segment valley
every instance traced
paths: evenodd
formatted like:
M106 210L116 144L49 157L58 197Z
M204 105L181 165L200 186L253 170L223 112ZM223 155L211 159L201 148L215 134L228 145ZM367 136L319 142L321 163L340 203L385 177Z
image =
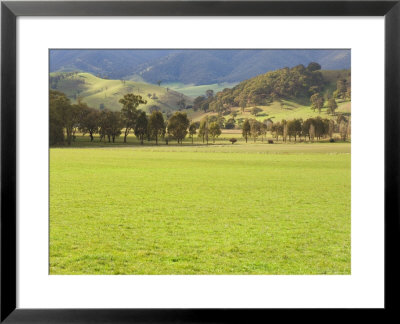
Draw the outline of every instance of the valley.
M219 50L56 50L50 55L49 96L49 275L348 275L352 274L351 207L352 120L350 50Z

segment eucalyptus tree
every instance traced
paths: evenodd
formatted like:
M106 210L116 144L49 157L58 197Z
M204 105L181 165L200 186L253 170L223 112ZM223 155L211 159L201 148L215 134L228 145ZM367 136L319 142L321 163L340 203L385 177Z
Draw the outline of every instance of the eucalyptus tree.
M182 140L184 139L187 134L187 130L189 126L190 121L189 120L186 113L176 112L171 116L171 117L168 122L168 133L172 135L178 142L182 144Z
M148 119L146 113L143 111L139 111L137 119L135 124L134 131L135 135L140 141L143 146L143 144L144 137L147 133L148 129Z
M104 112L102 123L103 131L103 136L107 136L108 138L108 142L115 142L115 138L121 135L123 126L123 122L121 114L121 112L117 111L112 111L108 110Z
M295 119L288 121L287 127L288 127L289 142L290 140L291 142L291 137L294 136L296 142L298 136L300 136L302 132L302 120L300 119Z
M320 114L322 107L323 109L324 102L324 98L318 93L316 93L312 95L310 99L312 107L313 110L318 109L318 110Z
M208 123L208 118L206 115L200 122L199 128L199 132L198 136L203 138L202 139L203 143L204 143L206 139L207 143L208 145L208 136L209 132L208 127L209 121Z
M262 123L254 119L250 119L252 120L249 120L250 126L250 132L251 138L252 136L255 143L257 138L260 136L262 131L261 128Z
M155 138L156 142L156 145L158 145L158 139L159 137L164 135L165 134L164 119L162 113L159 111L153 111L151 115L149 117L148 123L148 127L150 135L150 137Z
M64 93L54 90L50 90L49 97L49 141L50 145L60 144L64 142L65 138L64 131L64 118L63 114L64 110L70 106L70 101Z
M221 134L221 130L219 124L216 122L212 122L209 126L209 133L213 140L213 143L215 143L215 138L216 138Z
M197 129L197 127L195 123L191 123L189 127L189 134L192 140L192 145L193 143L193 138L196 133Z
M135 128L135 123L138 115L137 107L141 104L145 104L148 102L141 97L143 96L132 94L134 93L129 93L119 100L119 101L123 106L121 110L123 123L125 128L124 137L124 143L126 143L128 135L131 129Z
M242 129L242 135L245 139L247 144L248 136L250 136L250 134L251 128L250 123L248 119L246 119L243 124Z
M93 108L87 107L82 112L79 124L79 130L84 134L89 134L91 142L95 139L93 135L98 132L99 126L100 112L97 110Z
M67 145L71 145L72 140L74 139L75 129L78 127L79 123L81 107L81 104L72 104L74 105L67 106L66 109L63 114L64 118L64 125L66 132Z
M327 104L329 112L333 115L334 115L335 111L338 107L338 106L335 99L333 98L332 98L328 100L328 104Z

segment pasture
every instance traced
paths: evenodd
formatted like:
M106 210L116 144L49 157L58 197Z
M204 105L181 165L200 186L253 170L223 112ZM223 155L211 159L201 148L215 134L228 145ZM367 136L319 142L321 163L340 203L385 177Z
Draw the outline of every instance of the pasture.
M239 107L232 108L231 111L236 113L235 119L255 119L261 122L266 119L270 119L274 122L279 122L284 119L286 120L299 119L305 120L309 118L314 118L318 117L337 120L337 115L328 114L327 107L323 107L320 114L317 110L313 111L310 106L300 104L293 101L282 100L282 107L280 102L276 101L267 106L257 105L257 107L263 110L255 116L251 114L251 109L254 107L246 107L243 112ZM218 114L214 112L209 112L205 113L201 111L194 112L193 109L188 109L188 116L194 121L199 121L206 116L217 116ZM337 103L338 107L336 111L338 113L350 115L351 109L351 102L338 100ZM224 116L226 120L233 118L232 113Z
M50 274L293 274L351 274L350 165L351 164L350 143L247 144L190 145L186 142L181 146L126 146L50 148ZM81 137L75 145L84 143Z
M146 105L139 106L145 110L154 105L158 106L164 111L171 111L177 108L177 101L181 98L180 94L174 91L169 91L164 87L152 84L127 80L113 80L100 78L88 73L77 73L75 75L67 77L58 81L56 90L61 91L67 95L75 103L78 97L80 98L91 107L98 109L102 104L106 108L115 111L119 111L122 106L119 101L124 94L132 92L141 96L147 101ZM192 101L190 97L184 97L188 104ZM49 75L55 77L63 73L52 73ZM157 95L155 97L148 95Z
M216 93L226 88L230 88L234 87L237 83L238 82L232 83L220 83L203 85L185 84L176 82L174 83L164 83L162 86L166 88L169 87L169 88L190 97L196 98L195 97L204 95L205 94L207 90L213 90L215 94Z

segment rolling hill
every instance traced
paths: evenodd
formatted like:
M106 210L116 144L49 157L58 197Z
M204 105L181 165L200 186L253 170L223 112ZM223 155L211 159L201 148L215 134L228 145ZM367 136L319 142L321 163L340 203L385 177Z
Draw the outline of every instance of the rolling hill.
M334 89L336 91L337 82L340 78L346 80L348 86L351 86L351 74L350 70L325 71L321 72L319 64L310 64L309 66L299 65L289 68L285 68L265 73L241 82L232 88L227 88L217 94L209 104L211 108L214 103L215 108L223 109L223 106L243 106L268 104L273 101L285 99L289 99L304 104L309 104L311 95L318 92L332 97Z
M337 118L327 113L326 105L320 113L310 109L309 96L304 96L303 91L307 92L310 86L318 85L322 94L331 95L336 88L336 84L339 79L345 79L351 85L351 70L324 70L313 72L302 70L298 71L295 67L291 74L287 74L288 78L280 85L287 91L293 91L288 85L301 80L303 88L292 88L299 92L300 96L289 96L275 100L256 103L249 101L242 110L237 103L236 97L240 98L247 95L255 94L259 95L268 94L272 83L268 83L280 76L280 70L266 73L242 82L237 85L216 94L211 102L226 100L230 95L233 99L228 110L223 113L224 121L234 118L236 127L240 127L241 122L247 118L254 118L260 121L267 119L274 121L279 121L283 119L307 118L320 116L324 118ZM142 95L147 101L147 105L141 105L140 108L149 112L149 107L158 106L165 115L179 109L177 102L183 98L187 106L185 110L192 121L199 121L205 116L218 116L216 111L205 112L201 109L195 110L190 107L194 104L192 98L165 87L141 82L103 79L88 73L68 72L50 73L50 88L63 92L75 103L79 97L90 106L98 109L107 108L113 110L121 110L121 105L118 101L125 94L131 92ZM347 100L337 100L338 106L337 112L346 115L351 115L351 102ZM193 86L192 91L205 91L209 86ZM262 110L255 116L251 114L251 109L256 106ZM321 76L316 79L311 75L315 74Z
M243 112L239 107L234 107L231 109L229 114L223 116L225 122L234 118L236 127L240 127L241 123L246 119L255 119L261 122L269 118L273 122L278 122L282 120L302 119L305 120L309 118L314 118L318 117L336 120L337 116L329 115L326 107L324 107L320 114L317 110L313 111L310 106L304 105L288 100L283 100L283 106L280 105L280 102L274 102L268 106L257 105L262 111L255 116L251 114L251 107L246 108ZM188 112L189 117L193 122L198 122L206 116L218 116L217 112L209 112L205 113L201 111L194 111L191 108ZM347 116L351 116L351 101L344 101L340 100L337 102L338 106L336 112Z
M306 65L313 61L321 64L322 68L327 70L346 69L350 68L350 50L337 49L333 50L270 50L261 49L221 50L176 50L165 49L161 50L50 50L50 72L70 72L75 71L91 73L95 75L112 79L123 79L142 80L153 84L160 80L164 83L172 83L177 82L185 84L201 85L227 82L236 83L266 72L289 66L294 66L300 64Z
M244 81L233 87L225 89L212 97L200 97L195 99L193 108L188 111L189 117L194 121L199 121L206 116L214 116L225 122L233 119L236 127L240 127L241 122L248 118L254 118L260 121L268 119L274 122L279 120L305 119L320 116L324 118L334 118L338 117L329 113L327 107L328 102L327 98L332 98L339 80L345 80L347 89L351 88L351 70L319 70L317 66L307 66L299 65L294 67L281 69L265 73ZM340 96L336 101L338 106L336 112L347 116L351 116L351 102L349 98ZM314 93L319 93L324 99L321 111L311 109L310 96ZM254 107L260 108L260 112L255 115L251 113Z
M179 109L178 103L181 99L185 100L186 105L191 105L192 99L180 93L161 86L140 82L120 80L110 80L97 77L89 73L65 72L50 73L50 88L65 93L75 103L79 97L90 106L94 108L102 109L106 108L112 110L121 110L121 105L118 101L122 98L124 94L132 92L140 95L147 100L147 104L139 107L148 111L151 106L160 106L160 110L165 113Z

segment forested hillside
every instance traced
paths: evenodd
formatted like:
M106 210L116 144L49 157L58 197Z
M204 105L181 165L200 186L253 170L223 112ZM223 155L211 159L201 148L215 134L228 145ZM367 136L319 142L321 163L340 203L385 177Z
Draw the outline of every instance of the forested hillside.
M334 93L337 87L337 82L345 83L345 89L341 90L350 94L351 84L351 78L350 71L320 71L321 66L317 63L311 63L306 67L303 65L298 65L292 68L285 68L263 74L240 83L231 89L225 89L214 96L205 96L202 98L196 98L195 103L195 108L199 108L205 110L211 110L217 112L224 111L233 107L239 107L243 108L258 105L268 105L275 101L288 100L306 105L312 101L311 96L317 94L325 99L328 99L335 96L341 97Z

